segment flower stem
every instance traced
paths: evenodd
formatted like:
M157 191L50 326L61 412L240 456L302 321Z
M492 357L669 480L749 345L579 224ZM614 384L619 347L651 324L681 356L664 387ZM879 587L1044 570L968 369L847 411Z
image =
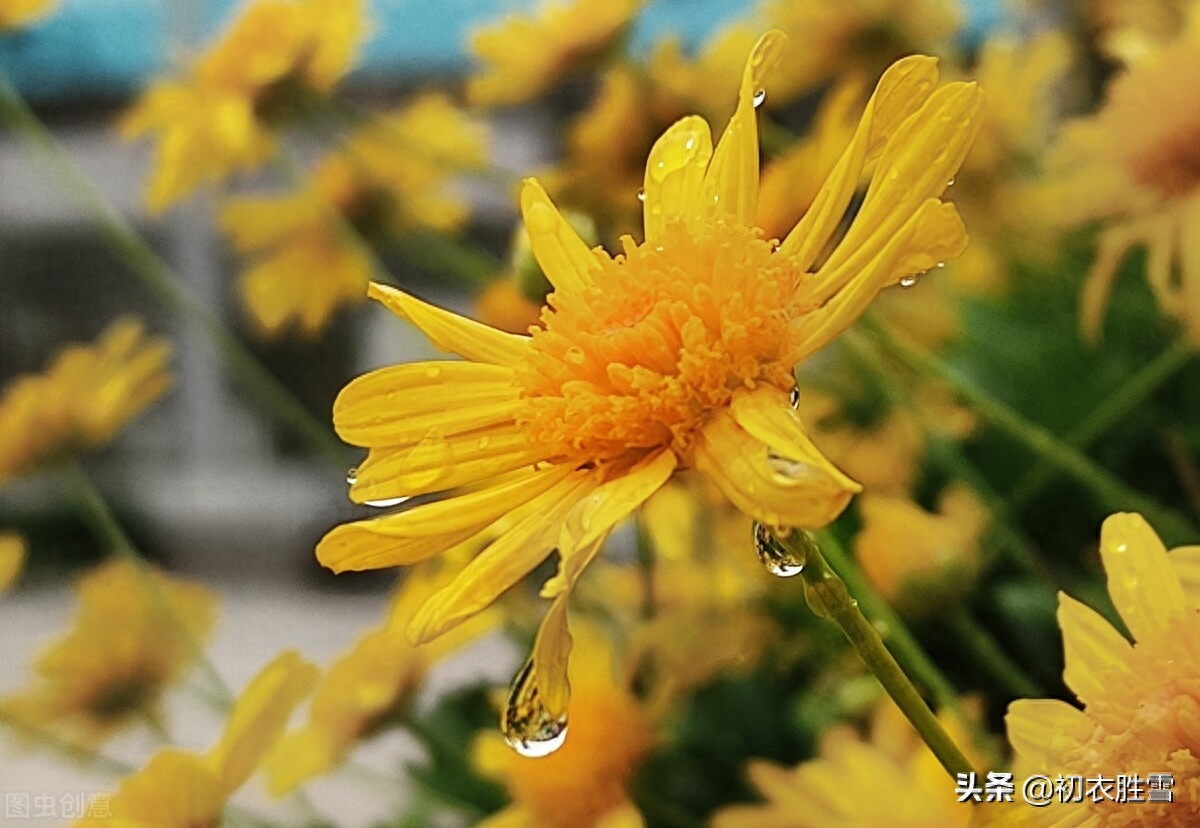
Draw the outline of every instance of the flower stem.
M103 495L78 463L72 460L65 463L63 468L79 502L83 516L90 525L96 537L113 551L129 560L138 570L151 597L183 636L211 686L211 693L223 702L226 708L232 705L235 696L218 672L200 644L188 630L164 596L147 564L122 528Z
M125 263L131 273L158 301L194 325L208 337L231 370L259 400L260 404L315 452L342 467L346 466L346 449L327 427L318 420L225 328L214 314L184 291L171 268L136 232L125 217L112 207L28 106L4 74L0 72L0 120L21 137L42 156L65 189L88 214L104 239Z
M809 605L817 615L831 619L836 622L871 671L916 730L951 777L974 771L971 764L939 722L906 674L884 644L879 632L865 616L856 599L852 597L846 583L825 559L820 545L811 541L802 531L794 530L784 535L778 532L775 539L805 564L802 573Z
M962 649L973 654L974 658L990 675L1000 685L1012 696L1022 698L1037 698L1045 695L1044 691L1002 650L994 638L962 607L948 615L947 620L950 628L963 644Z
M866 320L873 333L886 348L914 370L934 376L951 388L988 422L1082 484L1108 509L1138 511L1153 524L1168 543L1180 543L1197 537L1200 532L1183 514L1126 485L1114 475L1042 426L1030 421L976 385L942 360L900 335Z
M1064 439L1066 443L1080 450L1086 450L1090 445L1116 425L1182 369L1196 354L1194 346L1185 338L1181 338L1140 369L1068 432ZM1039 458L1035 464L1014 486L1009 496L1012 510L1018 511L1030 503L1054 477L1054 467L1045 458Z

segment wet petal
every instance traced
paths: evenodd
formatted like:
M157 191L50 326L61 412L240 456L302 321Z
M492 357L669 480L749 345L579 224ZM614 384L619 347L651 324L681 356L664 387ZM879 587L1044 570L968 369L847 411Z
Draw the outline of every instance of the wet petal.
M759 143L754 99L767 75L779 60L787 39L781 31L773 30L765 33L756 44L745 65L736 110L717 145L704 180L703 193L707 211L710 216L721 216L746 227L753 223L758 194L759 176Z
M368 287L368 295L380 302L398 315L408 320L421 329L435 346L473 361L512 366L520 365L527 361L529 352L529 338L504 332L446 310L433 306L392 287L373 282Z
M1139 514L1119 513L1106 518L1101 530L1100 553L1107 576L1108 590L1115 606L1136 641L1158 634L1168 634L1172 626L1189 608L1178 576L1172 568L1165 547L1153 530Z
M520 197L522 216L533 254L546 277L557 291L577 292L591 284L592 276L600 267L599 254L589 249L579 235L563 217L539 183L531 177L523 182Z
M1132 645L1100 615L1082 603L1065 595L1060 595L1058 618L1063 637L1065 664L1063 676L1065 683L1085 705L1105 697L1105 688L1115 681L1121 681L1120 675L1129 671L1127 660L1132 651Z
M706 170L713 154L713 146L708 124L700 116L687 116L669 127L655 143L648 157L644 181L644 222L646 243L652 243L662 238L669 223L679 220L684 221L690 230L697 225L705 213L702 192Z
M557 718L566 712L570 696L570 686L568 676L568 665L573 643L568 623L568 603L569 593L564 593L553 601L539 628L533 651L535 678L542 702L551 717Z

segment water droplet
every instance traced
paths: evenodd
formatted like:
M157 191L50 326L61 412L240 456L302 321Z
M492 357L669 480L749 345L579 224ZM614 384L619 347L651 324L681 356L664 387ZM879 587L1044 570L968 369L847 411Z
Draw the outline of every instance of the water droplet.
M694 149L695 145L695 137L690 135L684 145L684 149L690 151Z
M490 443L490 437L486 436L481 436L477 442L477 447L479 450L483 450L487 448Z
M798 410L800 405L801 397L798 386L792 389L790 393L789 399L792 410Z
M534 670L533 659L528 659L513 681L507 703L501 717L501 731L508 745L524 757L537 758L546 756L560 748L565 741L567 733L567 716L553 717L541 702Z
M564 360L575 365L582 365L585 361L585 355L583 350L577 346L571 346L564 352Z
M792 459L770 451L767 455L767 461L777 482L786 485L794 484L817 477L819 473L814 467L805 462Z
M401 504L410 499L410 496L399 496L395 497L364 501L365 505L378 508L385 508Z
M899 286L906 289L914 286L918 283L919 275L917 274L909 274L900 278L899 282Z
M946 262L938 262L937 261L936 266L938 269L942 269L946 267Z
M955 184L955 180L956 179L953 178L949 179L946 186L948 187L956 185Z
M347 485L352 486L357 483L358 475L358 471L357 467L352 467L347 471L346 480Z
M436 379L441 373L441 367L434 365L430 365L425 370L425 376L430 379Z
M779 577L792 577L802 572L806 562L804 557L795 554L780 543L769 528L755 520L753 530L755 550L759 559L768 572ZM796 530L788 530L789 534Z
M752 100L754 108L758 108L765 102L767 94L765 89L760 88L754 92Z
M637 198L639 202L646 202L646 192L644 188L640 188L637 193Z

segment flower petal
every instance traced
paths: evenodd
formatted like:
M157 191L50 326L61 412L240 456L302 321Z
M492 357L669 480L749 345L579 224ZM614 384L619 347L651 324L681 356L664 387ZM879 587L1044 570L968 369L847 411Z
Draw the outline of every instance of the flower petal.
M731 412L720 412L701 432L695 444L695 466L713 482L742 511L770 525L815 528L827 525L845 508L852 494L862 488L831 465L811 443L782 392L771 388L786 414L767 411L766 395L748 405L743 404L740 420L744 418L750 428L744 428Z
M591 478L585 473L578 473L564 480L514 512L515 523L500 537L486 548L447 586L438 591L423 604L408 627L409 638L416 644L424 643L446 632L488 606L501 594L540 564L555 546L565 516L587 490Z
M1085 705L1106 696L1105 688L1111 686L1113 681L1121 681L1121 675L1129 673L1128 658L1132 651L1132 645L1100 615L1082 603L1061 593L1059 599L1058 621L1062 631L1065 657L1064 682Z
M530 338L507 333L421 301L393 287L373 282L368 287L368 295L383 304L395 313L416 325L435 346L473 361L510 366L522 365L528 360Z
M896 61L882 76L865 108L860 123L850 144L843 153L810 208L783 241L780 252L794 257L802 271L809 269L842 222L865 165L884 145L903 121L925 103L938 79L937 60L928 56L915 55Z
M1132 513L1117 513L1106 519L1101 529L1100 552L1107 576L1108 590L1115 606L1136 641L1159 634L1169 634L1174 623L1189 610L1179 577L1172 568L1165 547L1153 530L1140 515Z
M1036 770L1058 770L1059 759L1070 747L1086 743L1093 733L1095 725L1085 713L1063 701L1047 699L1021 699L1011 703L1005 718L1009 741L1017 754L1032 764Z
M592 274L600 269L599 253L590 250L578 234L562 216L542 187L534 178L524 179L520 194L521 211L533 254L546 277L557 291L578 292L592 283Z
M1169 554L1170 562L1181 582L1187 600L1193 607L1200 607L1200 546L1193 545L1173 549Z
M745 65L736 110L717 145L704 180L703 195L708 215L725 218L747 227L753 223L757 203L759 180L759 143L754 99L766 76L779 60L787 38L781 31L773 30L765 33L755 45Z
M539 628L533 650L533 666L535 678L541 701L551 717L557 718L566 712L570 696L570 686L568 676L569 659L573 644L568 622L568 603L569 593L563 593L553 601Z
M334 527L318 544L316 554L320 563L336 572L371 569L417 563L454 546L478 533L558 483L570 473L570 467L559 465L540 470L517 473L498 485L411 508L397 513Z
M706 170L714 152L709 127L702 117L693 115L681 119L668 128L655 143L648 157L644 180L644 225L646 243L653 243L662 238L669 223L682 219L690 230L697 225L705 213L702 193Z

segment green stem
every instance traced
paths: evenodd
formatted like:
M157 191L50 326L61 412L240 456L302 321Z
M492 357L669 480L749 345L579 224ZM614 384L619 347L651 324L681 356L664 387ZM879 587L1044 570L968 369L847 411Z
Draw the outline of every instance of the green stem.
M216 697L223 700L226 708L232 705L235 695L220 675L200 644L190 633L164 595L154 578L154 574L124 531L103 495L76 461L68 461L62 466L77 496L83 515L98 539L113 551L129 560L139 571L150 595L171 623L175 625L190 647L197 662L204 673Z
M836 622L874 675L916 730L951 777L973 772L974 768L937 719L899 664L886 647L878 631L865 616L856 599L852 597L846 583L826 561L820 546L799 530L794 530L782 537L775 535L778 542L805 564L802 571L809 605L818 616L829 618Z
M221 323L216 316L182 289L172 269L136 232L125 217L113 208L28 106L6 77L0 72L0 119L40 154L63 186L88 214L104 239L125 263L131 273L158 301L193 324L209 338L231 370L272 414L315 452L344 468L346 464L346 449L327 427L317 420Z
M1169 544L1181 543L1200 535L1200 531L1181 513L1126 485L1114 475L1040 425L1027 420L1021 415L977 386L939 358L894 332L868 321L869 327L887 349L917 372L934 376L952 389L988 422L1083 485L1110 511L1138 511L1150 521Z
M1002 649L996 641L965 609L959 608L947 617L950 628L963 645L963 649L973 655L975 659L1010 695L1020 698L1039 698L1046 694Z
M1141 368L1068 432L1064 439L1066 443L1080 450L1084 450L1124 419L1192 360L1196 353L1193 345L1186 339L1179 339L1154 359ZM1054 477L1054 467L1042 457L1014 486L1008 497L1013 511L1019 511L1030 503Z

